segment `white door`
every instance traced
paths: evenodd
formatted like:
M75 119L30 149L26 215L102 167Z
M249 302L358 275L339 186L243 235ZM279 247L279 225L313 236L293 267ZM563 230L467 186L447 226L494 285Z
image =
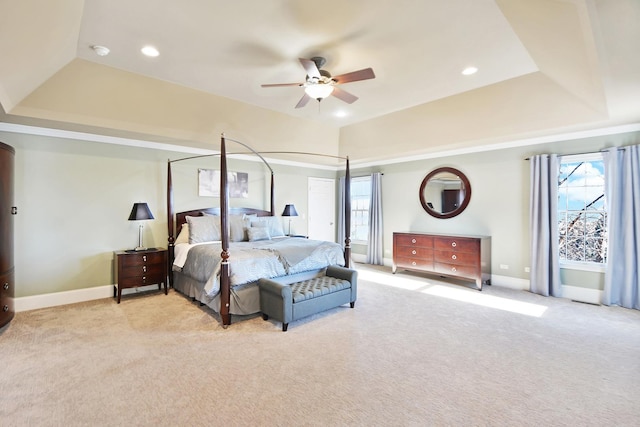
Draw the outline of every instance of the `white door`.
M335 197L335 179L318 178L308 177L308 234L311 239L335 242L336 238Z

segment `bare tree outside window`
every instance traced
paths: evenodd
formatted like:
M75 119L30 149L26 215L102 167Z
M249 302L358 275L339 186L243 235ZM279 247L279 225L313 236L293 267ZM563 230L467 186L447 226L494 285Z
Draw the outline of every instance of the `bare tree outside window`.
M601 154L589 155L562 157L558 186L558 215L560 260L569 262L606 263L607 249L607 215L604 197L604 164Z

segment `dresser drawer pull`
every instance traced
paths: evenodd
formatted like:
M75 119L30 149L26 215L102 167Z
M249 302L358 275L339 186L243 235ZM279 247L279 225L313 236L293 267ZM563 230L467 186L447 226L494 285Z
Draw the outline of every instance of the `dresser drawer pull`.
M416 239L412 239L411 243L412 242L414 245L416 243Z
M147 267L145 266L144 265L142 269L144 273L145 272L147 271Z
M415 255L417 254L417 251L416 250L412 250L412 254Z
M415 266L418 264L414 261L412 261L412 265Z
M142 279L142 281L146 281L146 276L143 276Z
M453 247L456 247L457 245L457 244L455 241L451 243L452 248Z
M7 312L9 309L8 305L4 305L3 308L3 312Z
M457 271L456 267L452 267L451 270L453 272L457 272Z
M457 258L457 257L454 253L451 258L454 260L458 259Z
M7 282L8 283L4 283L3 288L4 290L8 290L9 288L9 283Z
M143 261L146 262L147 260L147 256L145 255L143 255Z

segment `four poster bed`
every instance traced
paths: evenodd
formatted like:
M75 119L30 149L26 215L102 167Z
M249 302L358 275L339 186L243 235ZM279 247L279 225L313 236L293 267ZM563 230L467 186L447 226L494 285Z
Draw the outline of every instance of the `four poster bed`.
M259 290L256 282L262 277L288 284L323 275L328 265L350 266L350 185L345 185L345 241L344 250L340 244L283 235L281 218L274 215L274 173L262 155L241 142L227 139L222 134L220 154L220 204L218 208L206 208L174 213L171 163L206 156L198 156L168 161L167 196L169 269L169 282L174 289L218 312L225 328L231 323L231 314L244 315L260 312ZM226 140L238 143L260 158L271 172L270 195L270 210L229 207L229 196L227 174L227 155ZM346 159L345 182L350 183L349 159ZM320 155L311 153L293 153L297 154Z

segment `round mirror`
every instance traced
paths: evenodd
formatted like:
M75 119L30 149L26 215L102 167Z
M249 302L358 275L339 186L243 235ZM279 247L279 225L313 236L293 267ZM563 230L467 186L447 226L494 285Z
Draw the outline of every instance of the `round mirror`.
M470 200L471 196L471 189L470 182L464 174L455 168L447 167L442 167L434 170L427 175L422 182L420 187L419 194L420 201L425 211L431 216L442 219L455 217L464 211Z

